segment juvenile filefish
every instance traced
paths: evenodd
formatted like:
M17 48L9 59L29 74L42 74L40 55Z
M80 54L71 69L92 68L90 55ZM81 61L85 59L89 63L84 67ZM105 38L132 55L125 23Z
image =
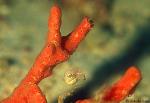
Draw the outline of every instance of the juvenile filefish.
M69 84L67 85L72 85L76 84L79 80L86 80L85 73L84 74L81 70L77 69L72 69L68 71L67 71L64 76L65 83Z

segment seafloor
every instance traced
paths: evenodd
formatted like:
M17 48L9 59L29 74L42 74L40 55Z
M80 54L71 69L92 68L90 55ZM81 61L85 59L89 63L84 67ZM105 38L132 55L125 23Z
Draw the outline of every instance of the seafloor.
M150 30L150 0L82 0L66 0L60 1L55 0L61 5L63 15L62 20L62 29L61 27L62 34L67 34L72 31L75 26L80 22L83 16L89 16L94 22L94 27L76 51L67 62L60 64L56 67L53 72L53 76L42 81L40 85L49 103L53 103L57 101L58 97L63 97L66 99L66 103L73 99L81 97L89 97L87 96L92 95L97 91L99 91L106 86L113 84L117 80L118 80L128 67L132 65L135 65L140 68L143 78L139 85L137 87L135 91L131 96L135 99L150 100ZM13 90L19 83L27 73L41 49L44 44L46 38L47 30L47 21L49 13L49 10L54 3L49 0L0 0L0 100L6 97L11 94ZM74 70L80 70L85 76L85 80L81 79L77 81L75 85L69 85L65 83L64 79L64 75L69 69ZM141 103L145 103L143 100ZM125 103L127 101L122 101Z

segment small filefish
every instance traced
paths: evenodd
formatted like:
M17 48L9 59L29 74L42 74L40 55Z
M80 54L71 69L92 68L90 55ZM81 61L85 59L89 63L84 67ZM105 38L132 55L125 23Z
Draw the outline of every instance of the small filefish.
M72 69L68 71L67 71L64 76L64 79L67 84L72 85L76 84L79 80L86 80L85 74L81 71L78 69Z

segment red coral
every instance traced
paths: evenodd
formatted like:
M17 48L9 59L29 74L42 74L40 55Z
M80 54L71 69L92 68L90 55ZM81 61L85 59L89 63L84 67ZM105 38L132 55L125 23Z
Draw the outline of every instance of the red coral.
M62 37L60 32L61 20L61 9L56 5L54 6L53 6L50 12L50 15L48 23L48 38L43 49L39 55L36 59L34 64L27 75L26 76L22 81L18 87L16 88L11 96L0 102L5 103L45 103L47 102L45 97L42 92L38 86L39 82L43 79L51 75L54 66L55 66L60 63L69 59L69 57L75 50L78 46L80 42L84 39L89 30L91 29L93 25L89 20L87 17L85 17L76 29L67 36L63 37Z
M97 100L100 101L95 103L117 103L121 102L124 98L128 96L140 81L141 79L141 74L139 70L138 68L137 70L137 68L133 66L129 68L128 69L122 78L110 88L108 89L104 92L102 97L101 100ZM89 99L85 99L83 100L79 100L75 103L92 103L96 100Z
M118 103L131 93L132 91L140 81L141 79L141 74L139 70L138 68L137 70L137 68L133 66L129 68L121 79L116 83L109 89L107 90L103 97L103 100L106 101L112 101L116 103Z

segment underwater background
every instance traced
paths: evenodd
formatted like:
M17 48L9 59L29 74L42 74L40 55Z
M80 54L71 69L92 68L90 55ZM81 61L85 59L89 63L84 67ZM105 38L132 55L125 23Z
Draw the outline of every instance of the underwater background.
M62 63L56 66L53 72L53 76L43 80L40 84L42 90L46 96L48 103L56 103L59 97L65 97L65 103L70 103L78 98L85 98L100 92L106 87L114 83L120 78L128 67L134 65L140 69L142 73L142 80L131 97L135 99L141 99L150 100L150 29L150 0L0 0L0 100L4 99L12 93L14 89L26 75L43 46L46 38L47 30L47 23L49 11L53 4L58 3L62 9L62 21L61 32L66 35L72 31L76 25L78 25L84 16L90 17L94 22L94 27L88 34L85 40L81 44L76 51L67 62ZM69 71L76 71L76 70L81 72L85 77L85 79L79 79L75 84L71 85L67 84L64 79L65 73ZM126 103L125 100L121 103ZM145 103L144 101L140 103Z

